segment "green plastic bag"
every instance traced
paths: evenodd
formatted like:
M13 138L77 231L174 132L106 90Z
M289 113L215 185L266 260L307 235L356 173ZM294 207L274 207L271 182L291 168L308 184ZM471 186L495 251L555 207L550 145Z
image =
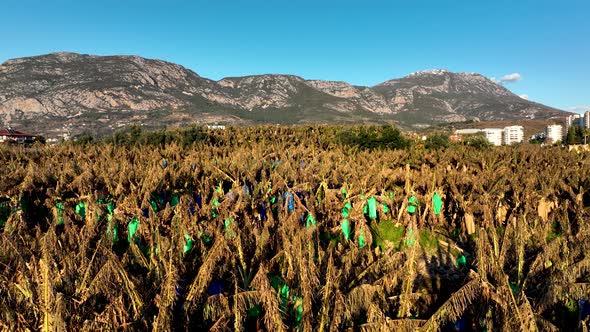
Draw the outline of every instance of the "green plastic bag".
M416 208L419 204L419 203L415 196L413 195L408 199L408 203L407 212L411 214L412 214L416 212Z
M187 253L189 251L193 248L194 243L191 236L188 233L184 235L185 243L184 247L183 248L183 254Z
M219 200L216 196L213 200L212 204L213 206L211 210L211 214L212 218L217 218L218 216L217 206L219 205Z
M179 203L179 196L177 192L174 192L172 195L170 203L170 206L173 207L177 206Z
M389 206L388 208L387 204L383 203L382 205L383 213L385 213L385 214L389 212Z
M108 213L112 215L114 213L115 207L115 203L111 201L111 202L108 203L107 207Z
M303 305L303 299L296 296L293 296L293 302L295 307L296 319L296 323L297 327L300 327L301 319L302 321Z
M283 284L283 285L280 290L279 295L280 293L281 304L283 308L286 308L290 297L290 291L288 286L286 285L288 284Z
M285 284L282 285L280 292L281 298L286 299L288 299L290 295L290 291L288 286Z
M518 286L515 284L511 282L509 282L509 286L511 290L515 296L518 295Z
M365 234L364 229L362 229L360 230L359 241L359 247L362 248L364 247L366 243L365 240Z
M113 243L119 242L118 241L118 229L116 225L115 226L114 225L112 229L113 231L113 238L112 236Z
M259 317L261 315L262 311L262 309L260 305L258 304L253 304L255 305L251 306L250 307L247 311L247 313L248 317L255 318Z
M231 228L232 223L234 222L233 218L226 218L224 221L224 229L228 238L232 239L235 235L235 234Z
M435 192L432 199L433 205L433 211L435 215L439 215L442 209L442 201L440 196Z
M348 220L349 219L343 219L341 223L341 229L344 235L346 240L350 240L350 224Z
M463 255L462 255L457 259L456 264L458 267L462 267L466 266L467 262L466 257Z
M277 276L276 275L272 275L270 278L270 284L273 289L274 289L278 294L280 286L282 283L281 279Z
M306 219L306 228L311 228L309 227L314 226L316 225L316 221L314 217L310 214L309 213Z
M201 240L207 245L211 243L213 239L208 235L203 233L200 230L198 234L198 235Z
M56 224L58 225L62 225L64 224L63 213L63 204L62 202L58 202L56 203L57 215L57 219Z
M130 223L129 221L128 228L128 242L131 243L131 241L135 239L135 234L139 226L139 220L136 218L138 217L134 217Z
M113 219L112 215L107 215L108 224L107 227L107 237L111 238L112 242L114 243L118 242L118 230L117 225L113 225Z
M86 206L84 202L81 202L77 204L75 208L76 213L81 217L82 221L84 221L85 220Z
M153 211L153 212L157 213L158 212L158 208L157 204L155 200L150 200L150 205Z
M342 198L346 199L347 197L347 191L345 187L342 187L341 191L342 197Z
M370 219L375 220L377 219L377 202L374 196L370 197L367 202L368 208L368 214Z
M352 209L352 206L350 202L346 202L341 212L343 217L348 218L350 213Z

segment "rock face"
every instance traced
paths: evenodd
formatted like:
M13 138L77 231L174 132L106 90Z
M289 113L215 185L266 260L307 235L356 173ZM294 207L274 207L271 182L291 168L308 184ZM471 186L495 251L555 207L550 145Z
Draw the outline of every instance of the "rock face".
M415 119L414 124L421 122L428 123L464 121L469 119L480 120L502 120L545 119L558 116L563 116L564 112L539 104L522 99L502 86L479 74L473 73L454 73L444 70L428 70L410 74L404 78L387 81L373 87L373 90L383 95L396 114L399 119ZM418 116L427 113L428 117Z
M152 128L217 121L246 124L265 122L290 124L294 123L329 122L351 123L368 122L396 122L402 126L408 127L471 119L488 120L520 120L528 118L542 119L566 115L564 112L522 99L482 75L467 73L454 73L443 70L431 70L414 73L402 78L387 81L372 87L354 86L344 82L309 80L290 75L263 75L225 78L217 81L204 78L181 66L164 61L147 59L135 56L98 56L69 53L55 53L41 56L8 60L0 66L0 126L10 126L51 136L84 132L107 133L129 124L136 124Z
M292 97L300 93L301 85L305 83L301 77L286 75L259 75L257 76L251 76L232 78L225 78L217 82L221 86L227 88L227 90L235 100L235 105L250 111L257 108L264 109L279 109L293 106Z

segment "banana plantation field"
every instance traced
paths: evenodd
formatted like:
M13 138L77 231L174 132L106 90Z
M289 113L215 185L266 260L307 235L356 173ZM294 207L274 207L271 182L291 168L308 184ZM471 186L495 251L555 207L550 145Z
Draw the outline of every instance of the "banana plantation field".
M590 317L590 154L570 152L563 148L528 145L495 148L458 145L435 149L416 142L395 150L386 145L366 146L350 144L351 129L324 127L268 127L199 132L184 142L168 138L130 142L118 138L111 141L24 148L0 146L0 330L5 331L158 331L257 330L280 331L537 331L588 331ZM374 132L361 130L356 137L374 137Z

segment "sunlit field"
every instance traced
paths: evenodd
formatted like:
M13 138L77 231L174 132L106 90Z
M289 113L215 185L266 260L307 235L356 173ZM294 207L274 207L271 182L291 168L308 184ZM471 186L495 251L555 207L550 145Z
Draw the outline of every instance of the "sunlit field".
M590 302L590 154L527 144L510 147L490 147L484 144L451 144L440 137L411 141L392 128L292 127L251 127L212 131L192 130L171 132L119 134L100 142L89 139L54 146L0 147L0 327L4 331L36 330L55 331L101 330L158 331L178 330L359 331L435 331L439 330L480 331L588 330Z

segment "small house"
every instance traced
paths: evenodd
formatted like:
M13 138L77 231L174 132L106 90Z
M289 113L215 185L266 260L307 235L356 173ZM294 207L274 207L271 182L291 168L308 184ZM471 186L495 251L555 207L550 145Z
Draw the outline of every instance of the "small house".
M220 125L216 123L217 124L211 125L207 125L207 129L214 130L224 130L226 128L225 125Z
M29 144L33 143L35 139L35 135L25 133L15 130L11 128L0 130L0 142L12 143L23 144Z

